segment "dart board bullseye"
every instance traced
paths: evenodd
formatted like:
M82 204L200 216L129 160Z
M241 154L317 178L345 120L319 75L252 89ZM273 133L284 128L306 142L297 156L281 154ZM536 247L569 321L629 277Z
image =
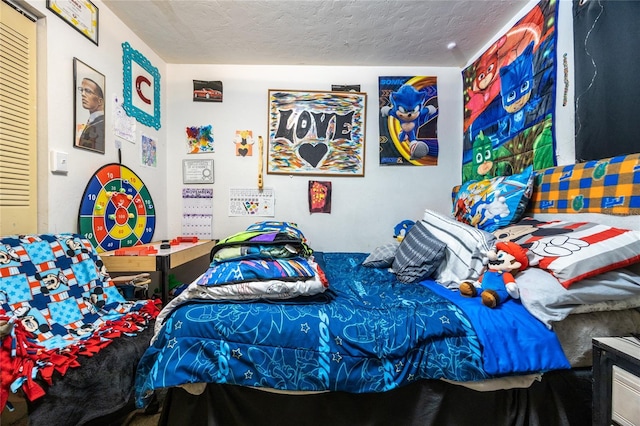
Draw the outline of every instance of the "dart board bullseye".
M132 170L120 164L112 163L102 167L91 178L84 192L80 207L78 224L79 232L92 242L98 252L109 251L151 242L155 229L155 207L148 189L143 182Z

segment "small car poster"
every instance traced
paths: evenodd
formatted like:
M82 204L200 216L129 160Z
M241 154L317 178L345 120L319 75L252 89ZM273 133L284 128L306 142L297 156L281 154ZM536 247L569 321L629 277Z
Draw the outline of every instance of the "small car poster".
M222 102L223 98L223 85L221 81L213 81L193 80L193 102Z

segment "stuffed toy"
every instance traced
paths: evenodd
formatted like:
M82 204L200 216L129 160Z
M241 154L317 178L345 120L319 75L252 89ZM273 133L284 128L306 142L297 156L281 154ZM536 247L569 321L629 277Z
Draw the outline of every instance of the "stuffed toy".
M402 242L402 241L411 228L415 223L414 221L408 220L403 220L394 227L394 237L398 242Z
M514 274L528 267L529 263L527 256L527 250L514 242L498 242L493 250L488 253L488 263L486 269L477 281L464 281L460 284L459 291L463 296L472 297L480 295L483 304L491 308L495 307L511 298L515 299L519 298L519 291L514 278Z

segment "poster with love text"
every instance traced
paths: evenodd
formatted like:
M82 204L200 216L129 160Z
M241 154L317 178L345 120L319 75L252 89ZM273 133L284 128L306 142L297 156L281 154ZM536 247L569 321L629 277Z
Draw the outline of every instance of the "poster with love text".
M267 160L267 173L274 174L332 175L349 176L364 176L365 126L366 94L355 92L331 92L309 91L269 90L269 130Z

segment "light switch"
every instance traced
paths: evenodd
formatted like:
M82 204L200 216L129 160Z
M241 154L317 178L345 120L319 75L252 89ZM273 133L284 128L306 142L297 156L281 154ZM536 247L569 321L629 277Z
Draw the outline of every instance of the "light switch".
M53 173L66 174L68 171L68 153L64 152L52 150L50 153L50 164L51 172Z

